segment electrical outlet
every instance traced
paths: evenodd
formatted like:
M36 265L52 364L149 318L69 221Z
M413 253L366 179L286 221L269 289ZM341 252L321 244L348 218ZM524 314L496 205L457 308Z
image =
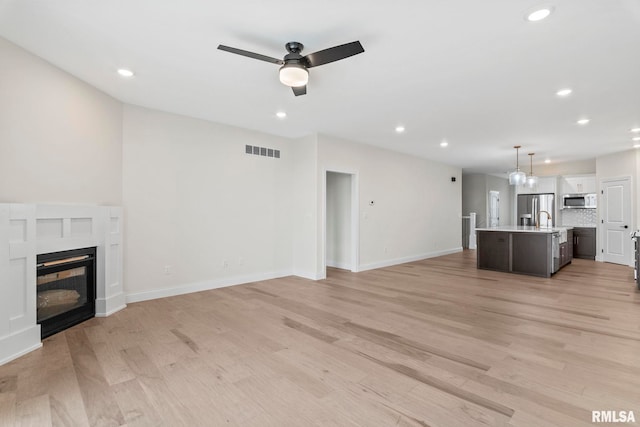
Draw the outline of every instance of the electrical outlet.
M384 247L384 253L387 254L388 252L388 248L386 247Z
M223 268L228 268L229 266L229 264L227 260L223 260L222 264Z
M243 257L239 257L238 260L238 265L240 265L240 266L244 264L244 259Z
M167 275L171 275L172 273L172 266L170 265L165 265L164 268L164 274Z

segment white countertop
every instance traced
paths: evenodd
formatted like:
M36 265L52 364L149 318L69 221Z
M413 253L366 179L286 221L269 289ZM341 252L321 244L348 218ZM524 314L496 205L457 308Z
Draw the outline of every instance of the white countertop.
M591 224L589 225L563 225L563 227L574 228L595 228L598 226L595 224Z
M557 233L565 232L574 228L569 226L546 228L547 227L536 228L533 226L496 226L498 227L480 228L476 228L476 231L485 231L520 232L543 233Z

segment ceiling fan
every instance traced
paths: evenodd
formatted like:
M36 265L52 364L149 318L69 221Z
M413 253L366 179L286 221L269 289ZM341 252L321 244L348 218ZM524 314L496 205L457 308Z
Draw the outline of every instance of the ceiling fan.
M301 54L304 47L302 43L296 42L289 42L284 46L288 52L282 60L259 54L219 44L218 49L248 57L280 65L282 66L279 72L280 81L284 84L291 87L296 96L305 95L308 81L308 68L315 67L337 61L364 52L364 49L358 40L353 42L336 46L303 56Z

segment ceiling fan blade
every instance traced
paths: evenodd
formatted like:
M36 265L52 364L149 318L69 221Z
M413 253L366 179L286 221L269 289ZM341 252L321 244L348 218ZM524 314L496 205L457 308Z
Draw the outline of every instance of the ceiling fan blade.
M284 65L284 61L282 60L259 54L239 49L222 45L218 45L218 49L221 50L240 55L255 59L264 61L280 65Z
M359 41L353 42L337 46L309 54L305 58L307 62L307 67L309 68L318 66L333 62L364 52L364 49Z
M295 96L305 95L306 93L306 85L304 86L296 87L292 87L293 93L294 91Z

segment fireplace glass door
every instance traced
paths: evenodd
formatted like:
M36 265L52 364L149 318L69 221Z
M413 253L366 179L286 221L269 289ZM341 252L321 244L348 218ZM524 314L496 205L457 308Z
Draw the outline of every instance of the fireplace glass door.
M37 321L41 326L41 333L43 338L95 316L95 248L85 248L76 250L39 255L37 269Z

